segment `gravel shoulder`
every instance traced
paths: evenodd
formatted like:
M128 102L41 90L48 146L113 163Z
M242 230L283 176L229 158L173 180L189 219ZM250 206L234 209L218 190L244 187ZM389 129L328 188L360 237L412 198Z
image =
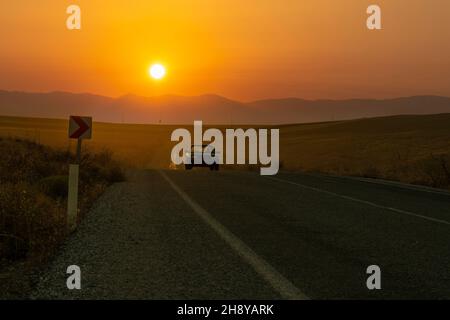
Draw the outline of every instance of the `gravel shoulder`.
M156 171L136 171L131 174L128 181L111 186L100 198L75 232L66 242L59 253L40 276L36 289L31 295L31 299L250 299L275 299L279 297L237 254L189 209L186 205ZM68 290L66 286L66 268L72 264L81 267L81 290Z

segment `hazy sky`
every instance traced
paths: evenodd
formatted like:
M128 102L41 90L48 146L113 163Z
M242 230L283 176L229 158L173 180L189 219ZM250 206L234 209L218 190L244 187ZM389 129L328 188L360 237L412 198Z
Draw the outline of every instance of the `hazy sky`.
M66 0L1 0L0 8L0 89L12 90L89 92L113 96L131 93L148 96L163 94L196 95L206 93L214 93L241 100L295 96L309 98L389 97L422 94L450 95L450 0L244 0ZM72 3L80 5L82 12L82 31L70 31L66 29L66 7ZM366 27L366 10L369 4L381 5L383 31L369 31ZM150 80L147 70L150 64L156 61L166 64L168 75L162 82Z

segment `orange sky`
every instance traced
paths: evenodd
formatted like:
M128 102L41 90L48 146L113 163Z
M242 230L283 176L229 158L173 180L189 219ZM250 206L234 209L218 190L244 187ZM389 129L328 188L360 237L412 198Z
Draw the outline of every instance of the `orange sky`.
M78 92L89 92L112 96L132 93L147 96L166 94L194 95L206 93L214 93L241 100L294 96L308 98L388 97L421 94L450 95L450 0L282 0L89 0L69 1L57 0L3 0L0 4L0 90L48 91L59 90ZM366 9L369 4L379 4L383 11L383 31L370 31L366 29ZM82 12L82 31L70 31L66 29L66 7L73 3L80 5ZM162 81L156 82L149 79L147 71L149 65L156 61L165 63L169 75Z

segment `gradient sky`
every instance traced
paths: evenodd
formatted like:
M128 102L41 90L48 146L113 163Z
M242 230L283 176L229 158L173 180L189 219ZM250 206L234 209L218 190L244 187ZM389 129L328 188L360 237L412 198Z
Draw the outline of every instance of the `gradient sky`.
M76 1L50 0L2 0L0 6L0 89L10 90L87 92L115 96L131 93L147 96L166 94L197 95L207 93L214 93L241 100L284 97L321 98L350 98L363 97L378 98L425 94L450 95L450 1L446 0L245 0L80 0ZM372 3L382 7L383 31L369 31L366 27L366 7ZM70 31L66 29L66 7L72 3L80 5L82 12L82 31ZM163 81L157 82L150 79L147 72L149 65L157 61L165 64L169 74Z

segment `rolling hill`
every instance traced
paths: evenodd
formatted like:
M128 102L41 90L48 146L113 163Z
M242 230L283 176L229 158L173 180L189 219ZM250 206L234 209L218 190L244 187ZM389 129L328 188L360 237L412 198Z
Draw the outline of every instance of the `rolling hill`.
M0 91L0 114L8 116L51 118L67 119L72 114L93 116L95 121L118 123L138 123L189 124L196 120L201 120L209 124L277 124L300 123L331 121L411 114L429 114L450 113L450 98L435 96L418 96L383 100L365 99L341 100L307 100L295 98L264 100L249 102L241 102L228 99L217 95L183 96L168 95L156 97L142 97L134 95L127 95L115 98L83 93L79 94L63 92L36 93Z
M277 126L280 130L280 158L283 170L322 172L343 175L350 175L374 177L447 188L450 183L450 114L437 114L435 115L406 115L354 120ZM170 140L171 133L179 126L168 125L116 124L95 122L93 129L93 139L83 143L84 148L96 150L109 149L128 166L134 166L142 168L169 168L171 150L175 143ZM18 137L59 148L75 150L75 143L67 138L68 120L9 117L0 117L0 137ZM217 126L223 130L231 126Z

